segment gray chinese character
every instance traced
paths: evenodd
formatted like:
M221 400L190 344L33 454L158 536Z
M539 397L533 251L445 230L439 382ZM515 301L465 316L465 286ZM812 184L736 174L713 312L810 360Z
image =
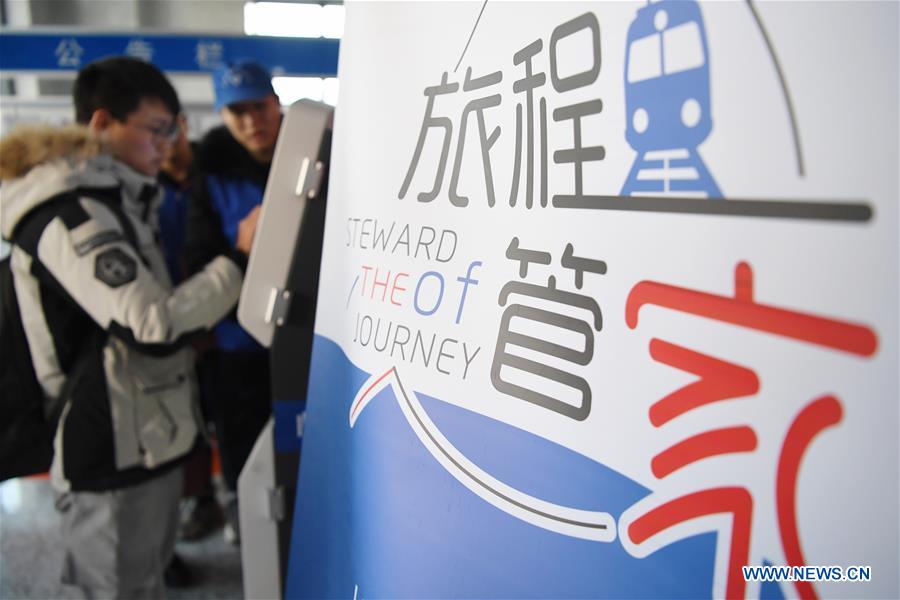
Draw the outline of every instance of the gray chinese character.
M505 306L512 294L538 299L544 307L554 303L559 308L552 310L515 303L508 305L502 316L491 372L492 383L498 391L538 405L576 420L585 420L590 413L592 397L590 386L584 378L547 363L539 361L538 354L580 366L587 366L593 358L594 332L602 330L602 314L596 301L592 297L559 289L555 276L550 276L546 286L511 280L501 289L498 304ZM562 266L575 272L576 287L582 288L584 272L606 274L606 264L602 261L574 256L574 247L568 243L561 262ZM523 372L550 383L549 387L562 392L566 388L572 389L579 397L577 404L521 385L504 376L503 367L513 372ZM519 276L525 279L530 264L549 265L552 258L549 253L520 248L518 238L513 238L507 250L506 257L519 263ZM521 325L530 322L542 324L542 331L548 326L562 332L565 340L581 339L583 344L563 344L521 331ZM525 349L524 357L509 351L510 346ZM518 321L519 331L512 331L513 318ZM589 315L590 319L585 321L584 315Z

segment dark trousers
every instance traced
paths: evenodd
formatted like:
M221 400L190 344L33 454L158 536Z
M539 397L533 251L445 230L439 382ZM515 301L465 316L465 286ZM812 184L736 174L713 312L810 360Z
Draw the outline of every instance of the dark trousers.
M225 352L216 350L205 353L198 362L198 371L206 412L212 417L219 448L223 476L229 490L236 490L238 476L246 461L258 436L271 416L271 394L268 351L240 353Z

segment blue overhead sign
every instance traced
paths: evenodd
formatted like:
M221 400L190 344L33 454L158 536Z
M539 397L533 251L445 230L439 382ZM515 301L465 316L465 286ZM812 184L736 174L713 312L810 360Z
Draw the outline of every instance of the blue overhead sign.
M132 33L128 34L36 33L14 32L3 31L0 35L0 69L7 71L66 71L77 70L94 60L113 55L129 55L150 62L167 72L207 72L226 62L240 58L252 58L264 64L276 74L334 77L337 71L339 40L322 38L290 38L280 37L171 35Z

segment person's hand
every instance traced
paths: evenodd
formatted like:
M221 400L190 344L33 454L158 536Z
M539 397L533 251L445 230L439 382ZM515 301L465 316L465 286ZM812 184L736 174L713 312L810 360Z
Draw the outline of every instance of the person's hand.
M247 255L249 255L253 242L261 209L261 205L257 205L254 209L249 212L239 223L237 237L235 246L240 251Z

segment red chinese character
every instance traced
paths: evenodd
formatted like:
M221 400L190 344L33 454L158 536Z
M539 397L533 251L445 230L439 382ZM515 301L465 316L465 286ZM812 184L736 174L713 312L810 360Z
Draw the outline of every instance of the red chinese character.
M637 328L640 309L646 305L658 306L864 357L871 357L877 349L877 337L870 327L758 303L753 300L753 274L749 264L739 263L736 268L734 298L648 281L640 282L631 290L626 305L626 322L631 329ZM748 564L753 526L753 496L746 487L726 486L691 492L663 502L644 513L624 518L623 534L636 547L677 525L700 517L724 514L732 516L725 581L725 595L730 598L745 597L746 586L740 567ZM650 355L656 361L696 375L699 379L659 400L650 407L649 420L654 427L661 428L677 417L712 404L756 395L760 388L758 376L753 370L654 337L649 344ZM781 445L775 484L776 509L780 539L788 565L803 566L805 562L797 527L796 484L805 452L819 433L840 422L843 412L841 404L834 395L823 395L805 406L794 418ZM745 423L702 432L680 441L656 454L651 461L652 474L660 480L693 463L718 456L755 452L758 444L756 431ZM807 582L796 582L797 591L802 598L816 598L814 586ZM661 545L667 545L677 540L666 538Z

